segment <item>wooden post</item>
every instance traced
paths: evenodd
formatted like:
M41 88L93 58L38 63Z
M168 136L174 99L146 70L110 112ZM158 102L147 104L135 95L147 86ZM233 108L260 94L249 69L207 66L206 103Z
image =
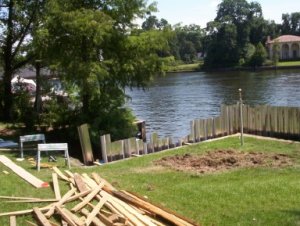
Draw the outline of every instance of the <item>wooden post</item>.
M240 131L241 135L240 139L241 141L241 145L242 147L244 143L243 132L243 111L242 106L243 108L242 94L242 90L240 87L239 91L240 103Z
M101 150L102 155L102 159L106 164L108 161L107 153L106 144L106 136L104 135L102 136L100 136Z
M86 124L84 124L80 126L79 125L78 130L80 141L83 156L84 164L87 165L92 165L94 161L93 156L93 152L92 148L89 134L88 125Z

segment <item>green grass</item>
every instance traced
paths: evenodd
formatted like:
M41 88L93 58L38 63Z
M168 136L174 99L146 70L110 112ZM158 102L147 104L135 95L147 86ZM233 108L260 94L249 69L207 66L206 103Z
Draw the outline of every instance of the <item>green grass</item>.
M162 152L105 165L99 167L83 168L73 168L71 172L97 172L119 189L129 190L148 197L152 201L171 209L203 225L300 225L300 183L299 176L300 172L299 157L300 144L294 143L289 144L275 141L258 140L253 138L245 138L245 144L242 148L237 137L218 141L189 146L175 150ZM261 152L284 153L295 159L294 167L276 168L268 168L238 169L222 173L202 175L181 172L156 166L153 161L169 155L190 153L195 154L202 154L206 152L221 149L235 149L242 152L255 151ZM36 189L13 174L6 175L1 172L8 169L0 164L0 178L1 186L0 195L31 196L38 197L53 198L54 194L50 188L42 189ZM43 180L50 181L51 177L51 170L42 169L39 173L25 162L17 163ZM32 207L32 205L26 204L19 205L0 202L0 212L24 209ZM8 225L8 217L0 217L0 225ZM62 189L66 191L67 187L61 182ZM8 154L9 157L15 158L15 154ZM22 221L26 218L18 218L18 223Z
M199 71L200 68L203 64L202 60L201 62L190 64L181 64L172 66L168 66L167 72L186 72L195 71Z
M285 62L280 62L279 61L278 66L284 66L282 67L287 66L300 66L300 61L287 61Z

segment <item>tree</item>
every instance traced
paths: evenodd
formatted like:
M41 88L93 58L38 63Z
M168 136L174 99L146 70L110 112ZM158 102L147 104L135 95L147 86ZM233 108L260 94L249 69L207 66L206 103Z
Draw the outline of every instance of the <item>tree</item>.
M296 13L286 14L282 14L282 20L281 29L281 33L284 34L300 35L300 12L294 12Z
M181 26L180 24L176 26L175 27L174 31L176 35L176 47L178 48L179 54L180 59L184 61L189 63L193 61L197 56L197 53L203 51L203 47L202 43L204 36L204 32L199 25L192 24L184 26ZM177 50L174 47L173 50Z
M99 1L88 2L84 1L72 1L52 0L47 2L47 18L43 28L39 31L47 46L49 59L52 66L58 70L62 80L66 86L75 89L77 95L73 96L72 111L72 125L86 122L91 124L94 132L99 133L108 132L115 136L129 135L126 129L120 130L124 124L130 125L131 112L124 108L125 98L124 88L135 86L144 87L149 80L161 70L163 62L157 54L167 46L166 38L169 33L152 30L141 32L134 31L133 19L137 16L145 14L149 9L142 0L122 1L115 0L107 2Z
M254 67L261 66L262 66L265 60L266 60L267 54L265 47L261 44L263 43L259 43L256 47L255 51L252 57L251 58L250 65Z
M237 32L236 28L237 27L232 24L224 24L217 33L213 35L208 48L207 55L204 61L204 66L207 67L216 67L216 68L232 66L236 65L239 63L239 59L236 46L237 46Z
M224 0L219 4L216 18L211 22L209 22L207 27L208 35L212 37L205 40L212 40L207 51L207 58L204 66L209 67L220 66L224 67L237 65L248 57L249 51L249 43L254 44L260 42L263 37L261 36L261 32L264 28L262 13L261 7L259 3L255 2L248 3L246 0Z
M0 104L4 120L12 120L12 108L14 103L14 99L11 90L11 80L14 73L19 69L31 61L34 57L33 53L30 50L30 36L34 26L33 26L39 16L41 7L43 5L43 1L32 0L27 1L17 0L8 0L4 1L1 1L0 16L0 24L1 28L0 32L1 58L0 64L3 69L3 96Z

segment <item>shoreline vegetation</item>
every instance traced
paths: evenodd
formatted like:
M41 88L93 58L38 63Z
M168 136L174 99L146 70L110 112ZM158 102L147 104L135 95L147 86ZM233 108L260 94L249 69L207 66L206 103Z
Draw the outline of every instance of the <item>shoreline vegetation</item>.
M292 69L300 69L300 61L291 61L279 62L277 66L271 65L267 66L253 67L248 67L242 66L238 67L220 68L219 68L202 69L203 63L201 60L200 62L188 64L181 64L168 66L166 70L167 73L188 72L212 71L252 71L271 70Z

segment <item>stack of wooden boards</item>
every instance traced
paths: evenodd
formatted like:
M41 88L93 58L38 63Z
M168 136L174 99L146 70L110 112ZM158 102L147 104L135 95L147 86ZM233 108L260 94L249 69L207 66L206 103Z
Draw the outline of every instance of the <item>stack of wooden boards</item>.
M146 199L125 191L121 191L117 190L110 184L96 173L92 173L92 178L86 174L74 174L69 171L62 172L55 167L52 176L54 193L56 198L54 202L43 207L36 207L27 210L4 213L0 213L0 216L10 216L11 226L16 220L16 216L27 214L33 214L37 222L28 222L29 225L41 225L45 226L62 225L81 226L79 225L114 226L161 226L165 225L188 226L197 225L187 219L177 214L153 204L149 203ZM59 178L70 184L70 189L61 197L58 179ZM60 221L61 219L61 223L56 223Z

